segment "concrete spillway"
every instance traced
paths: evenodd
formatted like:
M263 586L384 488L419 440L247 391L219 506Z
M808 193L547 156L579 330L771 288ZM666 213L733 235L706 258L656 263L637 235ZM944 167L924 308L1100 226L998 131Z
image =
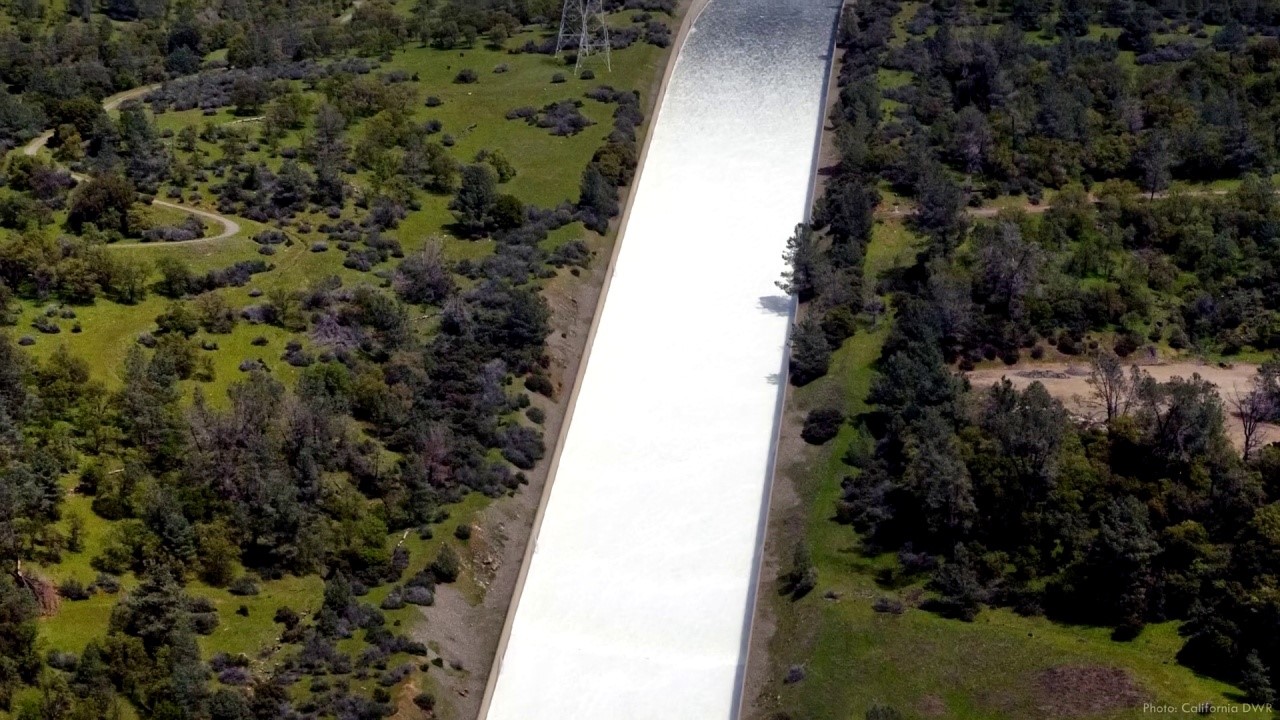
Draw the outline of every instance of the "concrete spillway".
M838 1L830 0L712 0L692 24L662 100L613 275L523 587L517 589L515 613L486 703L489 720L621 720L635 718L707 720L735 716L778 416L791 301L776 288L787 237L806 216Z

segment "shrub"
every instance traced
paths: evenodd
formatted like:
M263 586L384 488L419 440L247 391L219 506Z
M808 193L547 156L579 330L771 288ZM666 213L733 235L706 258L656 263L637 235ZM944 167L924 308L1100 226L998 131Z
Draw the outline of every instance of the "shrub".
M562 73L557 72L552 75L550 82L553 84L561 84L566 82L566 76Z
M242 575L231 582L227 591L236 596L253 596L259 594L260 588L253 578L247 575Z
M454 533L455 538L465 541L469 540L473 531L469 524L460 524L455 528Z
M450 544L444 544L428 569L437 583L450 583L456 581L460 571L461 562L456 552Z
M403 608L406 604L403 595L399 589L392 589L380 604L380 608L384 610L397 610Z
M671 33L670 29L666 24L656 20L652 20L647 23L645 27L645 42L649 44L664 48L671 44Z
M429 587L415 585L405 589L404 594L404 601L410 604L422 606L431 606L434 602L434 591Z
M209 635L213 633L219 623L219 619L216 612L193 612L190 616L192 629L196 634L203 635Z
M535 407L529 407L525 413L526 416L530 421L541 425L545 420L545 413L542 409Z
M779 589L781 594L790 596L796 600L803 598L816 587L817 579L817 570L812 562L808 547L804 542L799 542L793 550L791 565L790 569L779 575Z
M438 107L442 105L443 101L437 96L431 95L426 98L425 103L425 107Z
M838 409L830 407L816 408L809 412L805 419L801 433L802 438L810 444L821 445L836 437L845 419L844 414Z
M829 367L831 350L825 334L818 323L807 317L805 320L796 325L791 340L790 378L793 385L802 386L825 375Z
M251 684L253 680L252 675L248 669L241 667L227 667L218 673L218 680L225 685L238 686L246 686Z
M105 593L112 594L119 592L121 585L119 579L114 575L107 573L99 573L95 579L93 586Z
M308 367L314 363L314 357L302 347L301 343L295 340L290 340L287 344L282 359L290 365L296 367Z
M47 334L57 334L61 332L59 326L45 316L39 316L32 322L32 326L40 332Z
M532 469L538 460L542 459L545 453L545 446L540 432L526 426L512 426L507 428L500 433L499 440L503 457L518 468L527 470Z
M549 378L541 374L531 374L525 381L526 388L531 391L549 398L553 398L554 389Z
M275 245L284 244L288 238L282 231L271 229L256 234L252 238L254 242L263 245Z
M379 679L379 684L385 687L393 686L405 679L412 673L413 668L412 664L406 663L399 666L382 674Z
M291 629L295 627L300 623L301 619L300 615L295 611L287 606L281 606L276 611L273 617L274 622L284 625L287 629Z
M1127 357L1138 349L1141 340L1134 333L1124 332L1119 335L1116 339L1114 347L1115 354L1120 357Z
M464 68L455 75L453 82L456 84L472 84L478 82L478 74L472 69L468 68Z
M51 650L46 657L46 661L49 667L66 672L74 671L79 661L77 655L73 653L59 650Z
M856 318L853 312L849 307L842 305L831 309L825 313L820 322L822 330L827 339L829 345L834 349L840 347L844 341L853 336L856 330Z
M905 606L903 602L895 598L879 597L873 604L873 611L880 613L885 613L899 615L905 613Z
M573 266L586 268L590 258L590 251L584 241L576 239L564 243L555 248L548 256L547 263L555 267Z
M75 579L67 579L60 584L58 588L58 594L62 597L74 601L86 600L90 598L92 593L84 584Z

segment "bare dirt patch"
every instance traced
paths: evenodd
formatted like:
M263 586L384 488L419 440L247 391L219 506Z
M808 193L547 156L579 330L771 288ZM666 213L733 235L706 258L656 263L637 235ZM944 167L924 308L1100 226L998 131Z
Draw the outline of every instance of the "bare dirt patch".
M988 387L1006 378L1017 388L1023 389L1035 382L1040 382L1052 396L1059 399L1071 413L1088 421L1101 421L1103 414L1103 408L1089 383L1089 365L1084 361L1075 363L1022 363L1006 367L980 368L965 374L974 387ZM1158 381L1164 382L1176 377L1189 378L1196 374L1215 385L1229 414L1231 397L1237 392L1246 393L1257 372L1257 365L1245 363L1217 364L1186 361L1155 364L1139 364L1140 368ZM1241 426L1234 416L1228 416L1225 423L1228 435L1237 448L1243 447L1243 432ZM1280 426L1266 424L1260 432L1261 444L1280 441Z
M755 720L771 717L777 705L776 686L782 677L782 671L769 653L779 628L776 610L778 579L795 543L804 537L805 507L798 489L796 478L803 477L805 462L797 459L787 466L778 468L773 479L769 503L768 524L757 584L755 610L749 641L747 664L744 678L741 714L745 720ZM804 413L791 405L791 394L787 393L787 407L779 431L777 454L779 464L809 455L808 448L800 436ZM810 632L805 637L789 636L784 640L791 645L812 646L816 632Z
M1089 665L1079 666L1068 665L1050 668L1039 673L1034 680L1035 704L1042 717L1055 718L1074 718L1092 716L1141 705L1149 699L1149 694L1137 684L1127 671L1119 668Z
M916 709L921 716L930 718L939 717L945 717L947 710L945 702L939 695L929 694L920 698L916 705Z

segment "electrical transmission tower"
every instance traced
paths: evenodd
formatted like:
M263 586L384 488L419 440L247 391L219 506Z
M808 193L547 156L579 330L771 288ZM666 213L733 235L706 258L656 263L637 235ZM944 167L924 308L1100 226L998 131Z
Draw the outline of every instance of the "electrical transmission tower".
M602 0L564 0L561 23L556 50L557 57L566 48L576 44L576 53L575 76L579 74L587 57L593 53L604 53L607 69L611 72L611 62L609 32Z

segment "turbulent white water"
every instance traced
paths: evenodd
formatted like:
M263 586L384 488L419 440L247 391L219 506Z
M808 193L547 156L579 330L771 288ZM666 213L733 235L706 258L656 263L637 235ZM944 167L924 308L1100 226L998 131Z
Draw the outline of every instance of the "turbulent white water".
M779 402L790 302L776 287L786 239L806 213L837 1L831 0L712 0L694 24L681 52L662 105L563 452L487 717L491 720L616 720L647 718L709 720L735 715Z

